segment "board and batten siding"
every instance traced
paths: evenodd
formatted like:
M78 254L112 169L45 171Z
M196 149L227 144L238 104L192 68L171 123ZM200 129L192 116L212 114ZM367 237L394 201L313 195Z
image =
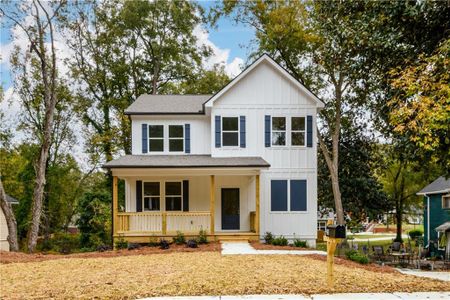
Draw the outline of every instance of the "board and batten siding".
M9 251L10 250L8 240L7 242L7 238L9 233L5 216L4 215L3 211L0 207L0 250L7 251Z
M316 122L317 110L316 103L306 94L289 81L277 70L267 63L262 63L243 78L227 92L216 100L211 110L211 124L214 124L215 116L246 116L246 147L215 147L214 125L211 129L211 150L212 156L222 157L235 156L260 156L272 165L270 169L261 171L261 218L260 223L262 236L267 230L278 236L283 235L288 238L298 238L307 239L309 244L313 246L317 235L317 163ZM273 117L286 117L289 130L290 117L303 117L312 116L313 147L305 147L290 146L290 131L287 130L287 146L274 146L266 147L265 142L265 115ZM296 179L307 180L307 212L272 212L270 207L271 203L270 195L271 179Z
M165 139L166 141L168 138L168 134L167 125L181 125L190 124L190 154L211 154L210 143L210 130L209 117L203 115L197 116L186 116L182 115L170 116L158 116L147 115L143 116L132 116L132 155L142 155L142 124L153 125L164 125ZM149 153L148 150L146 154L150 155L167 154L173 154L178 155L184 153L176 152L157 152Z

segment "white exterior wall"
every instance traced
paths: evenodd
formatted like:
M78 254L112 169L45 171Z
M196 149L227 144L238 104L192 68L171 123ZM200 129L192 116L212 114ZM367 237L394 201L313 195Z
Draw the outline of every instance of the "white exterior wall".
M10 250L8 241L7 240L8 234L9 234L5 216L2 209L0 209L0 250L7 251L9 251Z
M137 155L142 155L142 124L155 125L164 125L165 148L165 152L159 152L147 153L146 155L159 155L163 154L165 155L170 154L179 155L184 153L178 152L168 152L168 143L166 142L168 138L168 125L181 125L190 124L191 146L191 154L211 154L210 145L210 130L209 117L204 115L172 116L157 116L147 115L143 116L137 115L132 115L132 154Z
M265 115L286 117L287 125L287 145L290 145L290 117L296 116L305 117L309 115L313 116L313 141L316 140L316 122L317 108L315 102L290 82L281 74L267 63L262 63L217 100L211 110L211 124L213 124L216 114L222 117L233 116L246 116L246 148L234 147L215 147L215 127L211 126L211 150L212 156L222 157L237 156L260 156L272 165L269 170L261 172L261 224L261 235L268 231L276 235L283 235L288 238L296 238L307 239L310 245L314 245L317 233L317 143L313 142L313 147L283 146L277 146L265 147ZM307 212L270 212L270 179L307 179Z

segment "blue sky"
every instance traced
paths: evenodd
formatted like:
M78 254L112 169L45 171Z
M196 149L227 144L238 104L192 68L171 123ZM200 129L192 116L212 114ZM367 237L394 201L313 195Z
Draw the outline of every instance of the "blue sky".
M215 53L222 58L226 56L226 63L235 65L239 62L246 62L248 54L248 47L254 35L254 31L252 28L241 25L237 25L229 18L220 18L217 29L207 27L206 29L209 31L208 40L214 44L218 49L219 53ZM1 81L5 92L11 85L11 79L7 62L11 48L7 45L11 43L11 28L9 23L2 23L0 37L1 35L1 60ZM216 3L213 1L200 1L199 3L206 9L208 9ZM236 66L229 66L236 71Z

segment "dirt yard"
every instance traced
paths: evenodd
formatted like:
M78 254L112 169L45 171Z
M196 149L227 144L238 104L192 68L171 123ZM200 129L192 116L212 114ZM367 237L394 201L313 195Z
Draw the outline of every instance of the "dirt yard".
M326 264L323 257L286 255L222 256L218 251L200 251L195 253L179 252L160 254L142 254L125 256L88 258L72 257L31 262L0 264L0 299L19 299L42 298L69 299L105 298L116 299L169 295L224 295L247 294L305 294L339 292L387 292L442 291L450 289L450 284L443 282L403 275L389 268L382 268L374 266L361 267L354 263L339 259L336 268L336 289L330 289L325 285Z

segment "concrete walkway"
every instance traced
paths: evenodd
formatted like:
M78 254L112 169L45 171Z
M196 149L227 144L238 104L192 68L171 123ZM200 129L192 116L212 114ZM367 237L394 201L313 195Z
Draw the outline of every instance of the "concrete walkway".
M313 254L326 255L326 251L310 250L258 250L254 248L247 242L222 242L222 255L272 255L276 254L277 255L281 254L300 255L306 255ZM287 247L288 249L291 247Z
M198 296L176 297L158 297L141 299L166 300L172 299L185 300L255 300L259 299L264 300L350 300L348 299L355 300L422 300L426 299L433 300L443 300L450 299L450 292L429 292L403 293L397 292L395 293L356 293L334 294L326 294L306 296L300 295L256 295L234 296Z
M425 271L406 269L402 269L398 268L397 270L402 273L404 274L416 276L421 277L423 277L445 281L449 281L450 283L450 272Z

